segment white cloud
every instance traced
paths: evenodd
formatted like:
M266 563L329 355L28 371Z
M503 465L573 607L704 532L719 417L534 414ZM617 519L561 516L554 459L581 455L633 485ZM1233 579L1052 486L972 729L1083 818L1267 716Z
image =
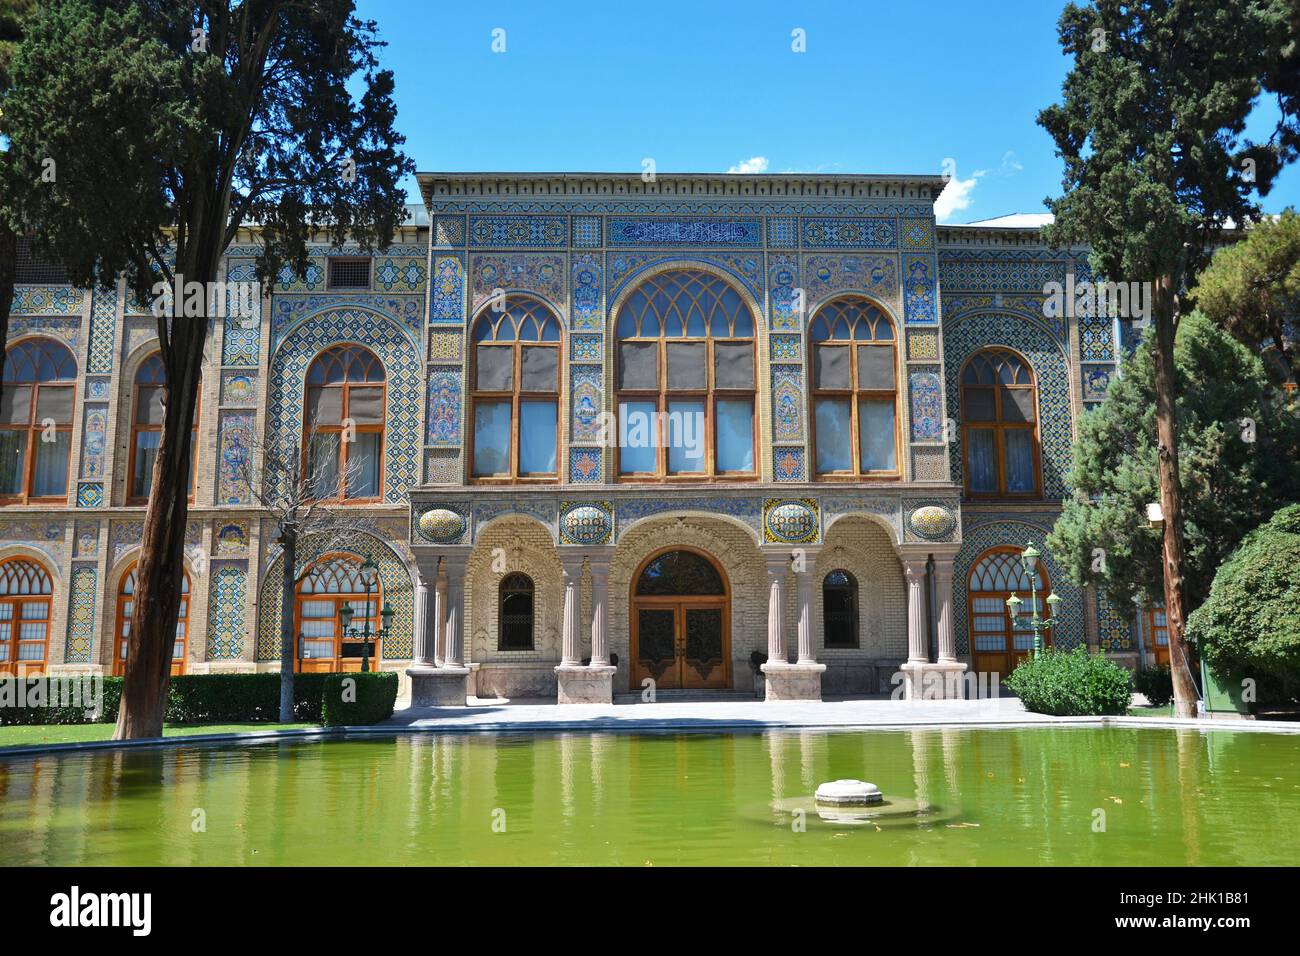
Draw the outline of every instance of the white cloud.
M756 174L766 172L769 166L769 160L763 156L754 156L739 163L731 167L727 171L728 174Z
M979 179L987 171L979 170L973 173L970 178L964 180L954 176L949 180L933 205L937 223L947 223L952 215L971 206L973 202L972 193Z
M1007 151L1002 157L999 171L1004 174L1009 174L1022 171L1024 167L1020 162L1014 151Z

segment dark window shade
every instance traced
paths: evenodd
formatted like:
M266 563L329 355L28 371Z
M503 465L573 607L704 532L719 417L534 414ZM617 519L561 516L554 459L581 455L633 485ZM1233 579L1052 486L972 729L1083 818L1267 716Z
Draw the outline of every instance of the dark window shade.
M477 351L476 389L484 391L510 391L513 386L513 374L514 350L513 346L497 346L479 345Z
M964 413L966 420L974 422L990 422L995 420L995 411L993 390L989 388L967 388L964 393Z
M309 389L308 401L309 413L308 423L320 426L340 425L342 416L342 389L337 387L317 387Z
M142 425L161 425L164 417L163 389L158 387L140 387L137 393L136 422Z
M750 389L754 388L754 374L753 347L748 343L715 343L715 387L720 388Z
M851 379L849 363L849 351L847 347L818 345L815 352L815 371L817 387L827 389L847 389L851 387Z
M706 372L707 345L703 343L675 343L671 342L666 344L668 369L668 388L673 390L688 389L703 389L707 387Z
M15 283L62 285L68 284L68 278L65 271L59 264L39 257L34 254L31 241L26 239L19 239L15 269Z
M328 285L332 288L351 288L368 289L370 285L370 259L360 259L330 258L328 262Z
M374 424L381 423L384 417L383 398L383 389L374 387L354 387L349 390L348 403L348 414L356 424Z
M894 352L892 347L872 346L858 346L858 375L859 389L893 390L894 386Z
M558 349L550 347L523 347L522 352L521 390L532 392L557 392L557 373Z
M659 384L658 371L658 342L624 342L619 344L619 375L620 387L626 389L657 389Z
M57 424L71 424L73 416L74 389L70 387L52 388L47 386L40 389L38 400L37 419L38 426L47 419L51 419Z
M0 400L0 420L7 424L17 424L26 425L30 423L31 401L32 390L30 386L21 386L7 385Z
M1021 388L1007 389L1003 388L1002 393L1002 416L1004 421L1013 422L1030 422L1035 420L1035 414L1033 406L1033 390L1028 388Z

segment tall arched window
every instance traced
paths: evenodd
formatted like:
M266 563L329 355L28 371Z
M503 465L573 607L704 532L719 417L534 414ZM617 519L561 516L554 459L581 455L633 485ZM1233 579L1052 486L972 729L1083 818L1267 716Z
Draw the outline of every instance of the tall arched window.
M149 496L153 469L162 433L164 403L165 370L160 353L155 353L141 363L135 377L128 489L128 501L132 503L144 502ZM193 428L191 434L191 455L188 486L191 502L194 495L195 458L198 452L198 429L199 409L196 404Z
M512 296L500 312L489 308L478 318L473 327L474 365L472 456L474 478L557 480L558 408L557 400L561 337L559 321L544 303L524 296Z
M975 672L997 672L1004 678L1029 654L1033 645L1033 632L1026 624L1035 609L1030 580L1024 569L1019 548L1003 546L991 549L980 556L973 565L968 580L969 613L971 646ZM1040 616L1050 616L1051 609L1044 599L1050 592L1050 582L1042 560L1036 566L1037 608ZM1014 592L1023 602L1019 618L1013 622L1005 601ZM1046 631L1043 640L1045 645L1051 643L1051 631Z
M533 650L534 604L535 590L533 580L525 574L514 572L503 577L499 586L498 650Z
M687 477L755 477L755 332L753 315L737 291L717 276L696 270L678 270L654 275L630 294L618 313L619 475L635 480Z
M321 558L299 585L296 603L295 635L298 642L297 667L304 672L359 670L363 655L364 633L367 622L371 633L369 656L371 667L377 666L380 658L380 642L375 636L382 625L380 614L382 586L374 567L366 567L354 555L332 554ZM350 625L351 633L345 630L342 611L345 604L354 612Z
M309 466L316 496L323 499L354 502L375 501L382 497L383 448L386 399L386 373L380 358L359 345L338 344L319 354L308 369L305 411Z
M131 626L137 582L137 569L134 565L122 580L117 602L115 650L113 668L114 675L122 675L125 671L131 633ZM174 642L172 652L171 675L184 674L188 642L188 634L190 590L190 580L187 572L182 571L181 594Z
M854 648L859 646L858 629L858 588L856 579L851 573L842 569L836 569L826 575L822 584L824 646L828 648Z
M43 672L48 659L48 642L51 612L52 586L50 575L43 566L33 560L19 557L0 562L0 675L35 674Z
M972 355L961 373L961 426L966 493L971 496L1038 496L1041 470L1037 429L1036 390L1032 369L1024 359L1009 350L993 348Z
M898 476L897 387L894 328L886 315L876 306L862 297L845 297L822 306L811 323L809 335L813 381L815 462L818 475L826 477Z
M75 386L77 371L72 352L61 344L48 339L30 339L9 347L5 362L3 398L0 402L0 498L23 502L66 500L67 495Z

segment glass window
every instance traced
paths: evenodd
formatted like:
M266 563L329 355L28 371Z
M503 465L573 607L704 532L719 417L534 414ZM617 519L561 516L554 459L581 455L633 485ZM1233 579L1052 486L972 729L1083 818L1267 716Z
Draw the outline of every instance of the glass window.
M717 404L717 452L718 470L751 473L754 468L753 401L748 399L718 399Z
M308 391L304 427L307 437L309 465L316 491L322 499L346 502L382 499L386 389L386 373L382 362L375 354L359 345L339 344L326 349L312 363L307 372Z
M1038 460L1039 452L1036 428L1036 388L1031 369L1025 360L1006 349L992 348L973 354L962 371L960 380L966 490L971 495L998 495L1033 496L1039 493Z
M556 474L557 403L550 401L527 401L521 403L520 450L519 470L521 474Z
M62 343L38 338L21 341L9 347L3 369L4 392L0 407L0 496L23 503L37 499L67 499L76 366L71 352Z
M818 399L815 405L815 423L818 437L817 446L817 472L830 472L849 471L852 467L852 428L850 404L847 399Z
M504 575L499 586L498 650L532 650L534 645L534 585L532 579L524 574L516 572Z
M859 406L859 444L864 471L895 471L897 467L895 436L895 408L892 400L862 399Z
M476 402L475 407L474 444L474 475L479 476L504 475L509 474L511 405L506 402Z
M837 569L826 575L823 581L823 646L830 648L850 648L858 646L857 582L853 575L844 570Z
M644 473L654 473L657 466L657 405L653 402L625 402L620 407L620 445L619 452L620 470L622 474Z

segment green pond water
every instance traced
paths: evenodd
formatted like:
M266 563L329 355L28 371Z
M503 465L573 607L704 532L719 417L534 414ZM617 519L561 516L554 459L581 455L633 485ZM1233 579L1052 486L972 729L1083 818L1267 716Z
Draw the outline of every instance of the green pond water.
M1300 736L1151 729L1045 729L693 734L421 735L231 746L184 746L0 759L0 865L534 864L979 865L1293 865L1300 861ZM842 777L877 783L887 800L866 819L822 819L810 798L817 784Z

